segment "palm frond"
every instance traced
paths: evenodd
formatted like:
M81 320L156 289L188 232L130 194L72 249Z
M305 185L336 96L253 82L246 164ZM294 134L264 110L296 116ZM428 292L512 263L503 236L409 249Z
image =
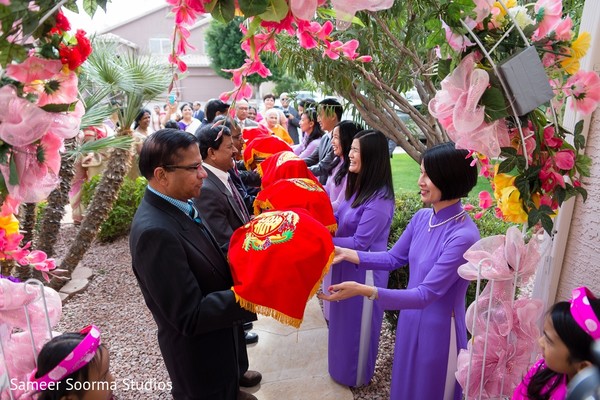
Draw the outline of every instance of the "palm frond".
M88 107L86 106L86 111L82 118L80 129L83 130L89 127L101 125L110 115L114 112L115 108L105 103L96 102Z
M81 154L86 154L92 152L97 152L105 150L112 148L116 148L124 150L129 150L133 142L133 138L128 136L113 136L105 138L91 141L83 143L79 145L73 149L66 152L69 157L75 157Z

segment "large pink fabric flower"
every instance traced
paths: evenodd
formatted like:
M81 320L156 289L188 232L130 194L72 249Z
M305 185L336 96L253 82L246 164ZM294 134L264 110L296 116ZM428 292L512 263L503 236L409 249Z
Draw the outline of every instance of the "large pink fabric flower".
M549 33L560 21L562 14L562 0L539 0L535 3L534 10L537 15L541 16L541 20L539 23L538 28L533 35L533 39L537 40L541 39Z
M454 71L441 82L441 88L429 104L429 111L440 123L446 130L450 138L456 143L457 147L475 151L491 158L499 156L501 146L505 146L509 143L507 126L502 119L489 123L485 122L485 107L478 104L489 83L489 76L486 71L476 68L476 56L474 52L465 57Z
M5 86L0 89L0 139L9 144L15 146L24 146L30 144L39 139L45 134L51 125L54 117L51 113L48 113L25 99L18 97L15 89L11 86Z
M42 84L39 93L38 104L40 107L48 104L70 104L77 101L78 91L78 78L75 72L71 71L66 73L61 72L50 78L46 84Z
M331 0L332 7L336 12L337 21L351 21L357 11L365 10L372 11L378 11L390 8L393 4L394 0ZM338 23L338 29L341 27Z
M82 117L85 112L84 104L79 100L78 100L73 111L69 112L52 113L53 120L49 130L58 136L64 139L74 138L78 134Z
M60 71L62 67L62 64L60 60L45 59L32 55L27 58L23 63L7 65L5 74L11 78L26 84L38 80L43 80L50 79Z
M592 71L579 71L568 79L564 88L564 91L567 96L572 96L571 108L585 115L591 114L596 108L600 100L600 78L596 72Z

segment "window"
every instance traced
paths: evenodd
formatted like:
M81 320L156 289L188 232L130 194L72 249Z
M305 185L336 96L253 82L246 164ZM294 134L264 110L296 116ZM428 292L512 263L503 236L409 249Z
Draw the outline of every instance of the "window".
M171 51L171 40L167 38L149 38L149 49L152 54L169 54Z

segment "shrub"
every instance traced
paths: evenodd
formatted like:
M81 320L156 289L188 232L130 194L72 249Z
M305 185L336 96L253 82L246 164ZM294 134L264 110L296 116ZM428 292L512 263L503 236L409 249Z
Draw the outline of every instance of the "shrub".
M388 248L391 248L396 242L408 224L413 215L423 206L419 194L407 193L403 193L396 196L396 210L392 221L388 243ZM502 221L496 218L491 212L487 212L480 220L473 219L479 229L481 237L484 237L501 234L505 234L507 229L513 225ZM401 289L406 289L409 278L409 271L408 266L394 270L390 274L388 284L388 288ZM474 281L468 287L466 298L467 307L474 300L476 293L476 282ZM386 311L386 318L395 331L397 323L399 311ZM473 204L478 204L478 199L471 199L467 200ZM482 281L481 290L485 286L485 281Z
M118 197L108 218L101 226L100 230L97 237L100 242L111 242L128 234L131 226L134 215L142 199L147 183L146 179L140 176L134 181L126 177L119 192ZM83 204L87 207L91 200L102 175L97 175L88 182L84 184L82 199Z

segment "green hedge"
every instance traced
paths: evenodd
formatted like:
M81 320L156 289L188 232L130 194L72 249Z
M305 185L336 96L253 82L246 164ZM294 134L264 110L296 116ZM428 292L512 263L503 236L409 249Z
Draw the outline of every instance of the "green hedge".
M111 242L128 234L130 230L132 220L137 209L143 197L147 183L146 178L140 177L134 181L126 177L119 192L118 197L108 218L101 226L100 231L97 237L100 242ZM87 207L91 200L101 177L97 175L88 182L84 184L82 199L83 204Z
M396 196L396 208L394 217L392 221L388 243L388 248L392 247L401 235L412 217L423 205L420 199L420 195L416 193L404 193ZM501 234L505 234L507 229L513 224L506 223L494 217L492 213L488 212L479 220L474 220L479 229L481 237L484 237ZM388 283L388 288L403 289L407 287L409 277L408 266L391 272ZM471 282L468 288L466 298L466 304L468 305L474 300L475 296L476 282ZM386 311L386 318L395 330L398 318L399 311ZM469 199L470 203L477 204L478 199ZM482 282L482 289L486 283Z

